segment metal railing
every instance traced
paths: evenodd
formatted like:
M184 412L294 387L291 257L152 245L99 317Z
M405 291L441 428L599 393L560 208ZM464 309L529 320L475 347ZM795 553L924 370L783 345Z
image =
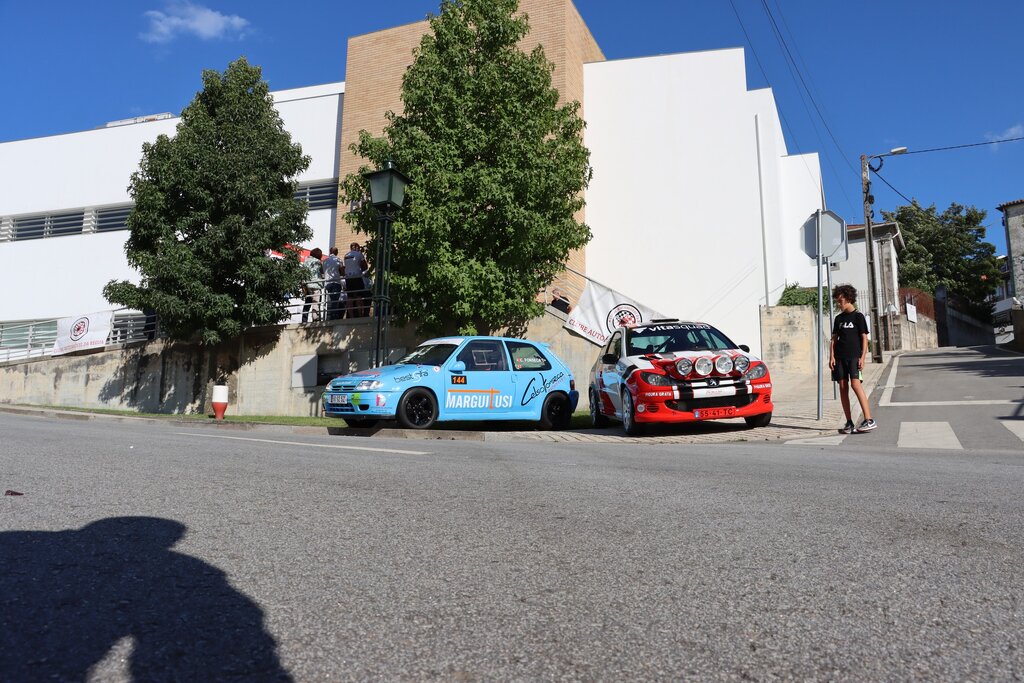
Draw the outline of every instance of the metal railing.
M324 279L307 281L303 286L303 291L297 296L290 297L282 307L289 315L281 324L332 322L340 320L372 317L374 313L372 302L372 281L365 283L364 287L356 289L346 289L346 278L334 281Z
M57 324L59 319L44 320L14 323L0 323L0 362L21 360L52 355L57 337ZM106 347L148 341L156 338L159 333L157 316L127 309L114 310L111 329L105 342Z

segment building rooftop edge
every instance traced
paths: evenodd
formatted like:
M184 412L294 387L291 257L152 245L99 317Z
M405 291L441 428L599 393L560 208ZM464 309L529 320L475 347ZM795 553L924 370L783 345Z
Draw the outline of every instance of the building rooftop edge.
M1000 204L995 207L999 210L1003 210L1006 206L1007 207L1024 204L1024 199L1017 199Z
M613 64L621 62L645 59L652 59L668 57L691 55L716 52L723 52L739 50L744 52L745 58L745 49L742 45L733 47L711 48L702 50L684 51L626 57L606 59L599 61L590 61L584 62L585 65L598 64ZM763 89L771 90L770 86L758 89Z
M281 93L297 93L301 91L336 86L335 90L314 95L294 96L279 101L288 102L319 97L344 94L345 90L345 80L280 89L270 91L271 96ZM10 144L50 138L109 130L124 127L124 126L107 127L104 123L92 128L73 130L56 133L4 140L0 140L0 146ZM168 118L145 121L130 125L141 125L147 123L154 123L179 119L180 112ZM275 103L279 102L275 98Z

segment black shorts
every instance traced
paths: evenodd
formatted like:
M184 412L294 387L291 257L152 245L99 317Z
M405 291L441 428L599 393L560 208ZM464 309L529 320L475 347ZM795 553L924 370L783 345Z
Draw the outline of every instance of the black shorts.
M862 372L858 367L859 358L835 358L835 366L832 372L832 379L837 382L850 379L856 379L863 382Z

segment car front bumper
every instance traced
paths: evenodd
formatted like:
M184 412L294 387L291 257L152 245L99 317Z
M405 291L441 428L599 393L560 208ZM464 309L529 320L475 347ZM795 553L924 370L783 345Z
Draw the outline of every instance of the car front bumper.
M673 392L659 391L640 391L634 398L635 411L634 418L637 423L669 423L692 422L720 419L744 418L772 412L774 408L769 383L768 387L755 389L748 392L722 396L695 398L682 398L670 395Z
M375 419L390 419L395 417L397 398L392 392L364 391L360 392L327 391L322 396L321 405L325 416L344 418Z

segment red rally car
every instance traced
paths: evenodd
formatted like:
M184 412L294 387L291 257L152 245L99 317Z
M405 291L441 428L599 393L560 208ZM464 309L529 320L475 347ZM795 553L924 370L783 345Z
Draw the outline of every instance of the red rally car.
M675 423L743 417L750 427L764 427L770 423L774 406L771 397L771 379L766 363L749 353L749 347L736 345L720 331L706 323L680 321L676 319L655 319L650 322L622 327L613 333L592 369L589 394L592 423L597 427L607 425L610 418L621 420L627 435L640 434L647 423Z

